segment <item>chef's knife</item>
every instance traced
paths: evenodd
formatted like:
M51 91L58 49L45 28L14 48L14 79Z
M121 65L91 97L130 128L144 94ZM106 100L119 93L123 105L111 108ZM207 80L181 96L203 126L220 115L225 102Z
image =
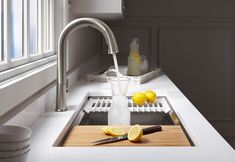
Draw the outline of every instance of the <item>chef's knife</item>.
M98 145L103 144L115 142L119 141L126 140L128 139L127 134L125 135L119 136L111 138L107 138L92 142L95 144L93 145ZM143 135L149 134L160 131L162 130L161 126L155 125L157 126L154 126L146 128L143 129Z

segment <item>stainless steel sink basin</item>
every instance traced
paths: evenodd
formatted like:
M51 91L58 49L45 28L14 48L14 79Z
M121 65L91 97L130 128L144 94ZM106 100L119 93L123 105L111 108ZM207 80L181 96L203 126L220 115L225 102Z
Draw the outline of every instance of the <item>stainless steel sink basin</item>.
M165 96L160 96L157 103L153 104L146 104L142 106L140 106L134 105L129 97L128 103L128 107L131 112L131 125L135 124L148 125L179 125L180 123L178 118L174 111L167 100ZM107 118L108 120L108 111L111 105L111 97L107 97L102 96L104 97L89 97L87 101L84 105L82 110L79 113L75 121L74 120L74 125L107 125L108 123Z
M163 113L157 112L152 113L146 112L133 112L135 113L131 113L131 125L137 124L146 125L174 125L174 122L173 122L169 113L166 114L162 112ZM107 119L108 117L108 113L106 112L93 112L87 113L85 112L83 117L80 123L78 123L76 124L83 125L107 125L108 123Z

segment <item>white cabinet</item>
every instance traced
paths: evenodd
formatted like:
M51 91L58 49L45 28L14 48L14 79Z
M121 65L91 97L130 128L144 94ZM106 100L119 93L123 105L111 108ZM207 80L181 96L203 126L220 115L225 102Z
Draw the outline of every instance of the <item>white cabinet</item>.
M122 18L123 16L123 0L70 0L70 9L72 13L79 17L91 17L103 19L115 19Z

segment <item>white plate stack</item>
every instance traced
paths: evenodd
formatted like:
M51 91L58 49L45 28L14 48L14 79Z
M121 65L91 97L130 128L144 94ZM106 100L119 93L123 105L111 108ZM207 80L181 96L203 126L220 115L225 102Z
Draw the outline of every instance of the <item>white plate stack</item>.
M30 143L32 131L31 129L25 127L15 126L0 126L0 161L3 162L25 162L26 160L27 154L30 150Z

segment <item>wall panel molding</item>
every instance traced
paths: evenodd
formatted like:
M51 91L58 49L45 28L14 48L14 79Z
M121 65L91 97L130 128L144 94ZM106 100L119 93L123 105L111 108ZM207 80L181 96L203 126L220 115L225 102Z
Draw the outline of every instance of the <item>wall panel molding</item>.
M234 102L232 98L233 89L232 88L232 62L231 62L233 54L232 47L235 42L232 39L232 34L235 30L233 25L226 26L226 25L188 25L164 25L160 26L160 33L159 37L160 47L159 46L160 65L179 88L180 86L183 92L208 120L212 122L214 121L227 122L235 121L234 116ZM212 92L214 88L217 88L218 92Z

